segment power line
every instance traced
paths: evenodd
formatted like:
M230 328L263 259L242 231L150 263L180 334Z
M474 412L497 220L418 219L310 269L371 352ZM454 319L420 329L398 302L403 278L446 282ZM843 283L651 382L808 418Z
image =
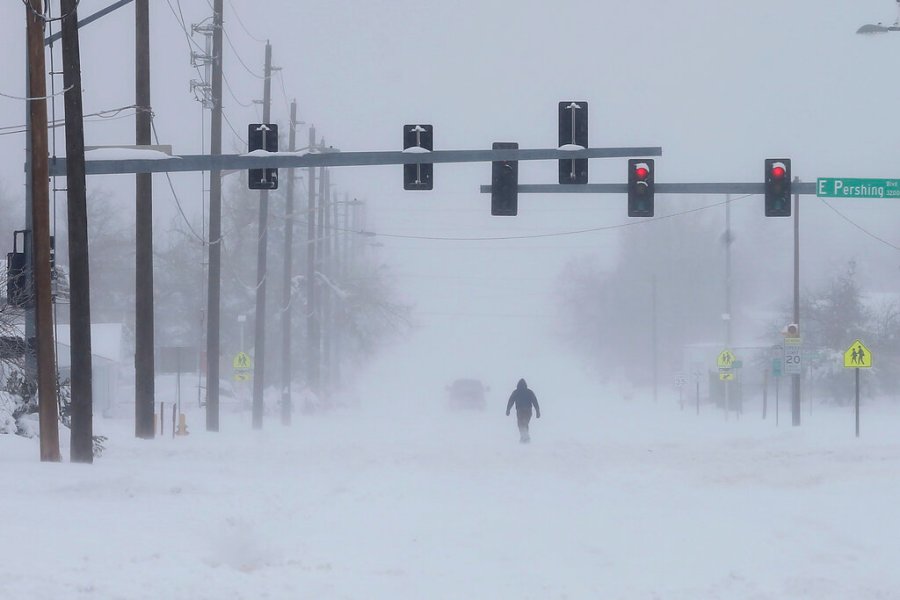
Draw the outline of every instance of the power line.
M261 43L265 43L267 40L259 38L250 33L248 29L241 18L233 3L229 0L229 5L238 22L240 26L248 36L255 41ZM209 0L206 1L209 3Z
M228 118L224 111L222 111L222 115L223 119L227 124L236 137L246 146L248 146L248 142L235 128Z
M247 108L253 106L253 102L243 102L237 98L230 83L228 79L223 72L222 77L225 84L226 89L228 90L229 94L236 103L241 106Z
M176 192L169 173L167 171L165 174L171 191L175 200L176 205L181 216L188 228L191 234L203 244L205 244L205 241L202 236L198 235L189 221L184 211L179 198ZM157 145L159 145L159 140L157 132L153 113L151 113L151 126Z
M57 21L61 21L66 18L75 11L80 3L80 0L76 0L72 11L58 17L52 18L48 16L50 8L49 2L45 5L44 9L47 14L42 14L35 10L30 0L22 0L23 4L36 16L41 19L46 23Z
M52 98L52 97L62 95L72 89L72 85L58 92L43 96L39 97L22 97L8 94L0 92L0 96L15 100L25 101L44 100Z
M887 246L895 250L900 250L900 247L870 232L843 214L835 208L824 198L820 198L825 205L845 221L866 235Z
M228 33L227 29L223 27L222 29L225 39L238 61L249 74L258 79L265 79L266 77L257 73L250 68L243 59L233 43Z
M460 237L419 236L396 234L386 234L374 232L359 231L358 233L380 237L423 240L436 241L492 241L570 236L601 231L613 230L636 226L681 216L721 206L731 202L751 196L749 195L739 196L732 199L659 217L647 218L632 222L600 227L568 231L539 234L508 236Z
M280 87L282 92L282 96L285 103L285 107L290 111L290 101L287 94L284 80L283 71L281 68L277 72L280 82Z
M119 114L126 110L139 108L135 105L132 105L123 107L90 113L84 115L86 122L101 122L114 120L124 118L129 118L133 116L132 114ZM0 126L0 136L25 133L27 130L25 125L14 125L10 126ZM48 128L54 128L64 126L65 120L59 119L48 122ZM87 117L100 117L97 119L87 119Z

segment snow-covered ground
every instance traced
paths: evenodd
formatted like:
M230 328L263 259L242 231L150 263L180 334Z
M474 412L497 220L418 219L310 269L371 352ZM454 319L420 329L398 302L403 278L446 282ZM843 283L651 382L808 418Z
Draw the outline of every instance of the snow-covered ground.
M532 422L532 445L519 445L514 419L503 415L510 388L493 381L487 412L474 414L445 412L441 388L415 391L416 380L401 386L365 389L359 407L313 417L298 415L289 429L268 415L262 432L250 430L248 413L223 415L222 433L205 433L201 412L189 408L189 437L134 440L131 421L97 419L97 431L110 436L107 453L92 466L38 463L37 441L0 435L0 598L247 599L446 599L582 599L879 599L900 598L900 411L887 405L864 407L861 438L855 440L850 410L818 407L799 429L762 420L757 411L726 422L722 413L704 406L699 417L667 397L655 404L647 394L625 402L618 393L581 382L564 388L546 380L530 381L542 403L543 418Z

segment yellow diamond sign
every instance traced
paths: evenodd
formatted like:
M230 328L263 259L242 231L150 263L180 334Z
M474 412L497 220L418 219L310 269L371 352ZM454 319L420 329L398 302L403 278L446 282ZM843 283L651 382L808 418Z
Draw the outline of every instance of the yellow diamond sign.
M729 349L725 349L718 355L717 360L717 364L720 369L728 369L732 368L732 366L736 359L735 355Z
M252 360L250 356L244 352L240 352L233 358L233 368L235 371L252 370Z
M855 340L844 354L844 367L849 368L872 368L872 352L859 340Z

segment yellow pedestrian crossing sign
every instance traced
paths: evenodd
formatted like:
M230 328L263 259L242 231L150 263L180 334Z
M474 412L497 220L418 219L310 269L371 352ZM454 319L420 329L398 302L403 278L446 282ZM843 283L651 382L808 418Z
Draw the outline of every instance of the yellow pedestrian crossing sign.
M718 356L717 360L717 364L719 369L731 369L736 359L735 355L728 349L724 349Z
M844 354L844 367L849 368L872 368L872 353L859 339L855 340Z
M728 371L720 371L719 376L720 380L725 381L732 381L735 379L734 372L730 370Z
M250 356L244 352L240 352L233 358L233 369L236 371L243 371L252 369L252 360Z

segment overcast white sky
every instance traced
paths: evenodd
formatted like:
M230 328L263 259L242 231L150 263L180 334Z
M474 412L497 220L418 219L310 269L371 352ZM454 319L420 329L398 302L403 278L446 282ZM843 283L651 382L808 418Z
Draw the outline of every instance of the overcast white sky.
M288 99L297 98L300 117L342 150L392 150L401 148L401 125L418 122L435 125L435 149L489 148L492 141L518 141L523 148L553 147L557 141L556 105L561 99L590 101L590 146L663 146L663 156L657 159L657 181L761 181L764 157L792 157L794 174L808 181L825 176L900 177L896 109L900 95L900 33L871 37L854 34L861 24L896 19L896 4L892 0L723 2L715 0L605 2L522 0L334 0L330 2L225 0L226 76L234 95L225 92L225 114L240 134L261 115L258 105L241 106L262 95L261 71L265 45L251 36L273 43L273 61L281 69L273 83L273 120L286 125ZM594 253L615 259L615 232L508 242L452 242L382 238L381 258L391 265L405 294L431 323L453 320L460 349L486 336L508 338L514 331L546 326L551 309L546 294L562 264L573 255ZM478 193L478 186L490 182L490 166L437 165L433 193L403 193L401 167L345 168L334 174L339 189L370 202L370 228L379 233L437 237L510 235L567 231L627 222L625 198L620 196L520 196L519 218L490 218L489 197ZM189 46L176 16L178 0L152 0L152 102L160 138L181 153L200 153L209 118L189 91L189 81L199 76L189 63ZM811 275L852 255L859 258L872 286L898 290L900 252L861 233L813 197L804 197L804 266ZM133 104L133 8L126 7L81 31L86 113ZM734 203L737 259L752 260L752 239L784 245L784 265L767 265L789 285L790 227L788 219L764 219L761 196ZM0 3L0 34L5 41L0 61L0 93L24 96L24 6L16 0ZM897 201L843 200L832 204L869 231L899 246ZM1 135L0 180L8 191L21 191L24 136ZM88 124L87 145L133 143L132 118ZM131 211L133 183L128 177L91 178L89 186L110 191ZM201 200L199 175L178 175L175 182L193 217L199 220ZM590 162L591 182L624 182L625 159ZM520 164L521 183L554 183L555 162ZM175 205L162 177L155 176L156 211L167 224ZM212 14L207 0L179 0L186 23L198 23ZM0 97L0 127L23 122L23 102ZM81 0L81 18L109 4L109 0ZM225 151L243 151L243 143L225 127ZM665 196L657 196L657 215L671 212ZM721 197L700 197L696 205L721 201Z

